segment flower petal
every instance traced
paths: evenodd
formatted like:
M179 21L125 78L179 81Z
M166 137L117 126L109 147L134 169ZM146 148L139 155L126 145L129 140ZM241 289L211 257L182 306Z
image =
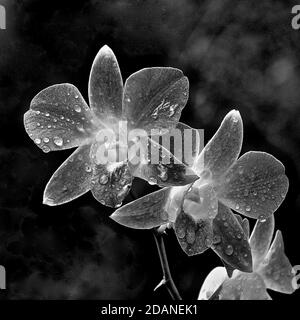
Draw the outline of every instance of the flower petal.
M146 130L157 129L167 129L175 127L180 117L182 110L186 104L188 97L189 84L187 79L179 69L156 67L154 68L145 68L131 75L126 81L124 89L123 106L123 113L134 128L140 128Z
M220 203L219 202L218 209L218 213L213 222L213 231L214 235L213 240L213 244L211 248L215 251L217 255L227 263L236 269L247 272L252 272L252 261L251 250L248 241L248 239L243 230L243 229L235 216L230 209Z
M274 231L275 222L274 215L272 215L264 221L257 221L251 235L250 240L250 245L252 253L254 269L257 269L262 261L265 257L269 249L273 235Z
M72 148L83 144L87 144L91 137L95 129L91 112L77 88L68 83L51 86L43 90L34 97L31 103L30 108L24 115L24 120L25 130L33 141L45 152Z
M282 163L271 155L263 152L256 152L252 151L244 154L230 169L224 176L221 183L217 186L219 199L222 203L242 214L249 217L264 220L275 212L285 198L288 188L288 179L285 174L285 169Z
M210 172L211 176L211 179L215 181L228 170L231 165L236 161L240 153L243 137L243 123L239 112L235 110L231 110L225 117L218 130L202 151L199 156L194 165L194 170L200 177L202 172Z
M222 286L222 289L219 296L220 300L269 300L270 298L266 290L266 287L261 277L256 273L252 273L236 272L231 279L225 280Z
M43 203L51 206L63 204L69 202L85 193L90 190L90 186L92 175L92 170L91 166L89 153L90 145L85 145L80 147L74 152L69 157L56 171L51 178L46 186L44 193Z
M269 289L283 293L287 293L289 294L294 292L293 284L293 280L294 276L293 269L289 261L284 252L284 245L282 235L280 231L277 231L273 242L268 253L267 254L258 271L260 273Z
M194 162L194 158L198 155L201 144L201 136L204 136L197 129L193 129L185 124L179 122L176 129L168 130L160 135L151 136L148 140L148 145L144 147L143 159L136 164L130 164L131 170L134 176L141 178L147 181L151 184L156 184L162 187L171 186L182 186L193 182L198 179L198 176L192 171L190 167Z
M123 206L115 211L110 217L111 218L118 223L127 227L138 229L149 229L160 226L164 224L168 223L168 214L165 209L168 199L171 188L164 188L136 200Z
M185 253L189 256L202 253L212 245L213 235L212 222L218 211L218 204L216 196L213 189L210 185L206 185L198 187L195 182L186 192L184 196L181 209L176 218L174 225L174 229L178 240Z
M225 267L216 267L210 272L204 281L199 293L198 300L209 300L211 297L216 291L223 283L228 278Z
M207 250L211 245L213 236L212 225L212 219L200 219L196 221L189 215L182 210L177 217L174 226L175 233L179 243L184 252L189 256L200 254Z
M121 119L122 113L123 82L118 63L113 51L105 44L100 50L95 58L91 69L89 81L89 101L92 110L98 118L106 122L115 118Z
M244 218L242 222L242 227L247 238L248 240L250 236L250 227L249 220L246 218Z
M92 193L96 200L102 204L113 208L121 206L124 199L127 195L130 189L132 182L132 176L129 169L127 162L111 163L105 164L95 164L93 160L93 177L91 183L91 189Z

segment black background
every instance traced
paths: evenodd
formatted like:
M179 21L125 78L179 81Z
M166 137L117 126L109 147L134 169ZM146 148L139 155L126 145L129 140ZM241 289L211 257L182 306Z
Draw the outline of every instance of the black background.
M252 150L268 151L284 163L291 184L287 198L276 213L276 228L282 230L287 254L293 266L300 263L299 245L300 205L299 189L300 169L300 31L293 30L291 25L293 1L237 1L155 0L151 1L123 0L116 1L92 0L83 1L33 0L0 0L7 10L7 30L0 30L0 263L7 269L7 290L0 292L1 299L169 299L167 292L162 289L153 294L153 289L162 277L152 232L127 229L107 218L114 211L99 204L90 192L69 204L56 207L47 207L42 204L43 190L51 175L73 150L45 154L28 138L23 126L23 114L28 110L31 99L42 89L53 84L67 82L76 85L87 100L88 77L93 60L99 49L106 43L116 54L124 80L132 73L144 67L169 66L181 68L190 79L190 97L181 119L192 127L204 129L206 143L213 134L228 111L234 108L240 110L244 123L244 141L242 153ZM196 299L203 280L212 268L221 264L217 256L210 250L201 255L189 258L181 250L173 233L169 232L165 242L174 279L185 299ZM132 192L136 197L156 189L141 180L136 180ZM271 292L272 299L279 301L299 299L299 291L290 296ZM133 197L129 195L125 202L132 201Z

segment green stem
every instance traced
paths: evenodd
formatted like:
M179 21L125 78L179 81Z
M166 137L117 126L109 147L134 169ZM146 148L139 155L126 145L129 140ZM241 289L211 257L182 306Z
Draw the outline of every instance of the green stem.
M173 300L182 300L182 299L175 284L171 275L171 274L166 253L165 245L164 244L163 233L158 231L157 229L154 229L154 232L153 232L160 260L162 270L163 274L163 278L158 287L162 286L166 287L170 295Z

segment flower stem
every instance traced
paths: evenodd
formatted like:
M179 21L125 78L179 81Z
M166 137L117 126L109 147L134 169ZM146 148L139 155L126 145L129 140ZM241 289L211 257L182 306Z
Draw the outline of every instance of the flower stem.
M165 245L164 244L163 233L159 231L157 230L159 229L154 229L153 233L157 248L160 260L162 270L163 274L163 278L162 280L156 288L157 288L161 286L165 286L167 289L173 301L174 300L182 300L182 299L175 284L171 275L171 274L166 253Z

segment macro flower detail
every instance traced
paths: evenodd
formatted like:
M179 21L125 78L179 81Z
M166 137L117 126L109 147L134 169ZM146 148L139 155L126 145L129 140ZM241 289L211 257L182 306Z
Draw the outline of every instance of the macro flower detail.
M283 293L290 294L294 292L296 288L293 284L295 273L289 261L284 252L284 246L281 232L277 231L272 244L271 243L274 231L274 216L272 215L263 222L258 220L251 235L250 242L253 260L253 273L245 273L235 269L231 278L229 278L224 267L218 267L212 270L205 280L200 291L198 299L203 300L212 299L229 300L267 300L271 299L267 291L269 289Z
M125 121L128 126L127 130L142 129L149 133L150 128L168 129L175 128L188 98L188 80L179 69L171 68L145 68L131 75L126 81L124 86L117 60L113 52L108 46L104 46L99 51L93 63L90 74L88 87L89 107L77 88L73 85L68 83L53 85L39 92L33 99L29 109L24 116L24 123L26 131L35 144L45 152L54 151L78 147L52 176L44 191L44 203L50 205L59 205L70 201L80 196L90 190L96 199L103 204L112 207L119 207L131 187L134 172L134 168L129 165L127 150L129 142L127 133L120 130L120 123ZM102 152L110 153L118 149L125 157L118 156L103 163ZM174 177L178 184L183 185L192 181L184 179L185 171ZM107 132L114 137L112 141L107 142L107 137L103 135L103 131ZM154 172L154 178L160 173ZM163 169L168 172L168 167Z
M200 254L209 248L213 249L226 264L240 270L252 272L252 258L247 236L248 225L245 221L242 228L238 218L231 210L255 219L264 220L271 216L281 204L288 190L288 182L283 164L268 153L260 152L247 152L239 158L243 137L243 126L241 117L238 111L233 110L226 115L219 129L196 158L192 166L193 171L197 173L199 179L188 185L165 188L129 203L115 211L111 217L115 221L128 227L140 229L147 229L167 224L172 225L182 249L188 255Z

